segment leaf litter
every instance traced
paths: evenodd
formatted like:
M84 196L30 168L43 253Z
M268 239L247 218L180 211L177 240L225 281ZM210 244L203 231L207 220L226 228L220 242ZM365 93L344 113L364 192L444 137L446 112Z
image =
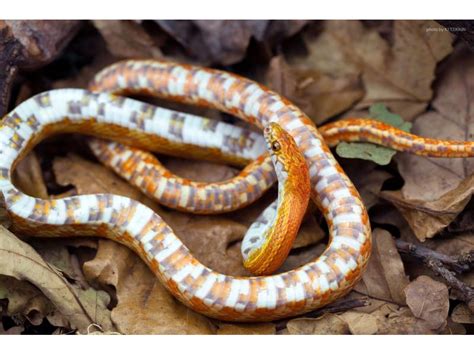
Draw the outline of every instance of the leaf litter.
M325 307L316 317L304 316L284 321L259 324L237 324L209 319L190 310L174 299L162 286L137 255L115 242L90 238L20 239L1 226L0 305L9 323L0 327L0 333L19 333L40 328L48 321L57 332L152 334L466 334L472 321L472 306L461 301L446 281L419 261L398 252L396 238L451 256L459 256L473 250L472 175L473 162L469 159L434 159L417 157L374 146L356 143L336 150L343 167L358 188L369 211L373 227L374 249L367 270L353 291L343 298L340 308ZM429 137L472 140L473 125L471 118L473 54L449 32L426 30L441 25L433 21L385 21L374 24L358 21L142 21L95 21L69 25L76 35L64 34L70 42L60 53L47 54L64 59L73 69L59 75L56 62L46 66L42 56L31 60L37 62L36 75L20 83L18 100L22 101L37 91L63 87L86 87L87 81L102 67L122 58L153 57L194 63L228 65L228 69L260 80L298 105L319 125L345 117L376 117L405 130ZM218 271L234 275L248 275L241 263L240 241L255 217L277 196L273 188L260 200L243 210L221 216L195 216L161 207L96 162L85 148L62 145L61 137L42 143L20 163L15 172L15 182L24 192L43 198L102 192L125 195L144 203L161 215L200 261ZM314 206L310 206L291 254L281 271L292 269L314 258L323 251L327 243L327 229L320 213ZM217 181L237 175L237 168L160 156L169 169L181 176L204 181ZM462 282L474 288L473 271L455 276ZM0 206L0 222L9 227L8 217ZM13 85L10 80L0 86L6 92ZM41 40L35 44L46 51L45 44ZM350 307L363 299L368 302Z

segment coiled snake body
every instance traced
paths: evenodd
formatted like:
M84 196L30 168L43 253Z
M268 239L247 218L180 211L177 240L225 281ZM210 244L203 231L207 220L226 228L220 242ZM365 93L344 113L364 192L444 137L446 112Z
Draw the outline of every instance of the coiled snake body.
M175 132L164 131L160 119L160 109L140 102L103 93L95 93L74 89L63 89L40 94L26 101L6 116L0 126L0 188L15 229L21 232L38 236L102 236L121 242L136 251L173 295L189 307L208 316L232 321L263 321L298 315L322 306L347 293L360 277L367 264L371 249L370 226L365 208L357 192L334 158L325 142L310 120L297 108L278 95L250 80L220 71L164 62L149 61L116 63L96 77L96 87L120 93L148 92L162 97L182 102L215 108L244 119L262 129L276 123L291 136L302 154L308 167L312 199L322 211L328 224L330 239L326 250L316 259L294 270L272 276L234 277L218 273L201 264L182 243L160 216L144 205L125 197L107 194L85 195L52 200L37 199L22 193L11 183L11 174L16 163L39 141L49 135L62 132L80 132L114 140L140 148L178 155L209 157L224 161L235 161L236 153L229 154L211 145L194 153L193 148L199 146L190 141L179 145L175 138L183 133L178 125ZM192 195L181 192L177 199L186 204ZM463 156L472 155L472 146L463 146ZM248 196L242 189L240 197L242 203L247 202ZM255 157L248 156L235 163L242 163Z

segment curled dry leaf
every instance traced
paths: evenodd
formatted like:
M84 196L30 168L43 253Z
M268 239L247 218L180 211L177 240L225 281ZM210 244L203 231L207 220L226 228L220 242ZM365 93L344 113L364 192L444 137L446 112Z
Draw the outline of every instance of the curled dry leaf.
M0 275L0 299L4 299L8 300L8 305L5 311L6 315L15 317L19 320L23 315L32 325L39 325L47 315L48 315L53 311L54 307L51 303L41 292L41 291L30 283L18 280L12 277Z
M468 203L474 190L474 175L471 176L462 181L458 186L436 200L430 201L425 201L417 199L407 199L403 197L400 191L384 191L380 193L380 196L394 204L407 221L417 238L422 242L429 238L431 238L452 222ZM423 188L427 189L428 184Z
M409 281L405 273L404 267L392 236L386 230L376 229L373 232L373 251L367 269L363 275L361 281L355 285L355 290L359 292L375 298L393 302L401 305L405 304L404 288L408 285Z
M415 317L425 320L431 329L436 330L446 325L449 308L449 293L445 284L436 281L425 275L419 277L408 285L405 289L406 298L406 302Z
M13 277L19 280L27 281L36 286L51 302L69 322L71 327L81 330L86 329L89 324L94 323L100 324L102 328L108 330L113 329L110 318L110 311L107 310L108 296L105 292L97 291L90 289L85 291L75 288L70 284L53 268L42 259L31 246L21 241L14 235L0 225L0 274Z
M106 42L108 50L115 56L121 58L161 58L162 54L160 50L155 44L152 38L138 22L126 20L94 20L93 24L99 31Z
M312 67L324 73L335 77L360 75L366 92L362 100L357 104L356 108L360 109L379 102L385 103L390 109L408 119L413 118L424 110L432 95L431 85L434 79L436 64L451 52L452 37L449 32L441 31L427 31L427 28L441 27L435 21L394 21L392 34L393 38L393 44L389 44L375 29L366 28L360 21L327 21L323 32L315 38L306 37L306 41L310 57L303 60L312 62Z
M61 238L60 240L49 239L33 240L29 241L34 248L47 263L53 266L72 283L74 283L84 289L90 288L84 277L78 257L75 253L71 253L69 249L71 246L74 247L84 246L96 249L96 244L89 243L94 239L80 239Z

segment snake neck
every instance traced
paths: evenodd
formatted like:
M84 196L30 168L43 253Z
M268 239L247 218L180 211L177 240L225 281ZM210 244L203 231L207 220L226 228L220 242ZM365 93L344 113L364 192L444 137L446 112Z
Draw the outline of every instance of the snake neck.
M244 237L241 248L245 267L254 274L259 275L273 274L283 263L290 251L306 209L309 198L309 175L305 164L303 160L287 165L273 155L272 159L278 179L278 199L269 205L251 226Z

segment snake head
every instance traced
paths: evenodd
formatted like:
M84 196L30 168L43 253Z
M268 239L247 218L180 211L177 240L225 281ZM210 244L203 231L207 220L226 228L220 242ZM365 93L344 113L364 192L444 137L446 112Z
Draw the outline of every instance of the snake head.
M280 182L286 179L289 173L307 169L305 160L300 150L296 144L292 136L277 123L271 121L264 129L264 137L266 141L268 150L269 150Z

